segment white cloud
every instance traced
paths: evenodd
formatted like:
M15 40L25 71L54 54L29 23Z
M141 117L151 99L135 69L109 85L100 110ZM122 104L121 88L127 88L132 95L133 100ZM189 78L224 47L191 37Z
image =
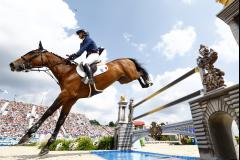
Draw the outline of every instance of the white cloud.
M132 47L133 45L136 49L137 48L138 51L141 52L145 49L143 48L146 48L146 44L142 43L137 44L139 43L132 43Z
M177 56L183 56L188 53L188 52L192 47L192 46L196 39L197 35L193 26L185 26L184 27L183 22L180 21L174 26L172 30L162 36L161 37L161 41L152 49L164 55L169 59L172 59Z
M237 43L235 39L234 38L229 26L221 20L217 18L215 22L216 28L216 32L218 36L217 35L216 42L210 47L212 48L218 52L219 56L219 60L223 62L228 63L239 62L239 48Z
M182 2L188 5L191 5L193 2L193 0L181 0Z
M123 36L126 41L127 42L132 46L138 50L136 51L142 52L143 52L143 50L148 46L144 43L137 43L132 40L133 37L134 36L128 33L124 33Z
M62 56L76 52L79 48L79 39L75 34L70 36L66 29L75 29L78 27L75 15L63 0L35 0L37 1L28 0L16 1L0 0L0 50L5 52L0 52L1 69L0 71L1 75L0 84L1 88L5 88L10 92L9 96L11 99L15 95L16 100L28 103L40 104L42 100L44 105L50 105L60 92L59 88L54 81L43 73L32 72L30 73L12 73L7 65L16 58L18 58L29 51L37 48L39 40L42 40L44 48ZM111 120L115 119L116 114L116 94L117 90L113 87L109 87L102 95L94 97L88 100L83 100L82 103L78 103L80 109L82 105L86 110L87 115L103 121ZM102 59L107 60L107 54L105 51L102 55ZM91 108L94 110L87 110L87 108ZM81 113L85 114L84 109ZM105 116L106 112L108 116Z
M33 49L37 48L37 44L39 40L42 40L45 47L50 50L63 55L70 52L75 48L77 51L78 43L77 36L68 36L65 29L73 29L77 27L77 22L74 14L69 8L67 4L61 0L55 0L49 1L45 0L41 1L37 1L25 0L20 2L16 1L10 1L4 0L1 1L0 10L1 19L0 26L0 41L1 47L8 49L10 45L12 49L12 54L24 54L19 51L29 51L29 49Z
M79 100L75 107L77 107L80 112L86 114L88 118L93 119L95 119L101 122L102 123L107 123L111 121L117 121L118 109L117 103L119 100L117 97L117 90L112 86L111 86L105 90L101 95L95 96L90 98L82 99Z
M123 35L124 39L128 42L130 42L132 37L134 37L132 35L128 33L124 33Z

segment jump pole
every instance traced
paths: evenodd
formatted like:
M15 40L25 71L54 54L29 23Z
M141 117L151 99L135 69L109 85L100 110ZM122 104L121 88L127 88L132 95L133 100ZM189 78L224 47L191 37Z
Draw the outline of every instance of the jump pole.
M203 90L199 90L193 93L188 95L176 100L164 105L162 105L146 113L141 115L134 118L132 119L135 120L136 120L149 115L159 111L166 108L170 107L177 104L188 100L201 95L203 92Z
M135 108L145 102L149 100L162 92L173 86L183 80L195 73L199 72L199 68L197 67L195 68L194 68L182 76L170 83L160 89L149 96L145 98L141 101L137 103L134 106L133 104L133 108Z

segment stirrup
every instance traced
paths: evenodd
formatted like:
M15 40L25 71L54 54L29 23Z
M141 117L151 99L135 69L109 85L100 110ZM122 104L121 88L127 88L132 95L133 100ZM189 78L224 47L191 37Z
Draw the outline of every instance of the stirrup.
M89 81L88 82L89 84L94 85L95 83L94 79L93 78L89 78L88 76Z

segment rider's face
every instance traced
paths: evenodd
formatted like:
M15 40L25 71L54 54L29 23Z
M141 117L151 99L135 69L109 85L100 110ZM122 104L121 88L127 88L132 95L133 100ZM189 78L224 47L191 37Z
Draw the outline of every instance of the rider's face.
M80 32L82 33L79 33L78 35L80 39L84 39L85 36L84 33Z

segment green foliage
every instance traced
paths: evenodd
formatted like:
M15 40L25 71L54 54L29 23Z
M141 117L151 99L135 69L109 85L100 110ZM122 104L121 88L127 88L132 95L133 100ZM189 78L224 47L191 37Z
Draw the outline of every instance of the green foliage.
M99 141L99 143L97 147L98 150L113 150L114 148L114 137L108 136L110 137L102 137Z
M111 121L111 123L110 121L108 126L111 127L115 127L116 126L114 122Z
M235 138L238 144L239 144L239 136L235 136Z
M143 139L140 139L140 143L142 147L145 146L145 143Z
M181 143L184 145L192 145L193 143L191 138L185 138L185 137L181 139Z
M151 136L151 137L155 139L156 140L160 140L162 132L162 129L160 125L155 122L153 122L152 121L150 130Z
M182 144L185 145L187 144L187 139L186 138L182 138L181 141Z
M161 121L160 126L164 126L166 124L162 122Z
M78 142L77 150L95 150L96 148L93 144L93 142L91 138L87 137L80 137L75 141Z
M100 123L96 120L91 120L89 121L91 125L100 125Z
M157 140L164 141L170 141L171 140L170 136L166 135L161 135L159 139Z
M61 151L68 151L69 149L69 144L73 142L70 140L61 139L57 139L56 141L51 144L49 148L51 151L55 151L57 147L58 144L62 143L62 147L58 149Z
M189 138L187 140L187 145L192 145L193 143L192 144L192 140L193 139Z

